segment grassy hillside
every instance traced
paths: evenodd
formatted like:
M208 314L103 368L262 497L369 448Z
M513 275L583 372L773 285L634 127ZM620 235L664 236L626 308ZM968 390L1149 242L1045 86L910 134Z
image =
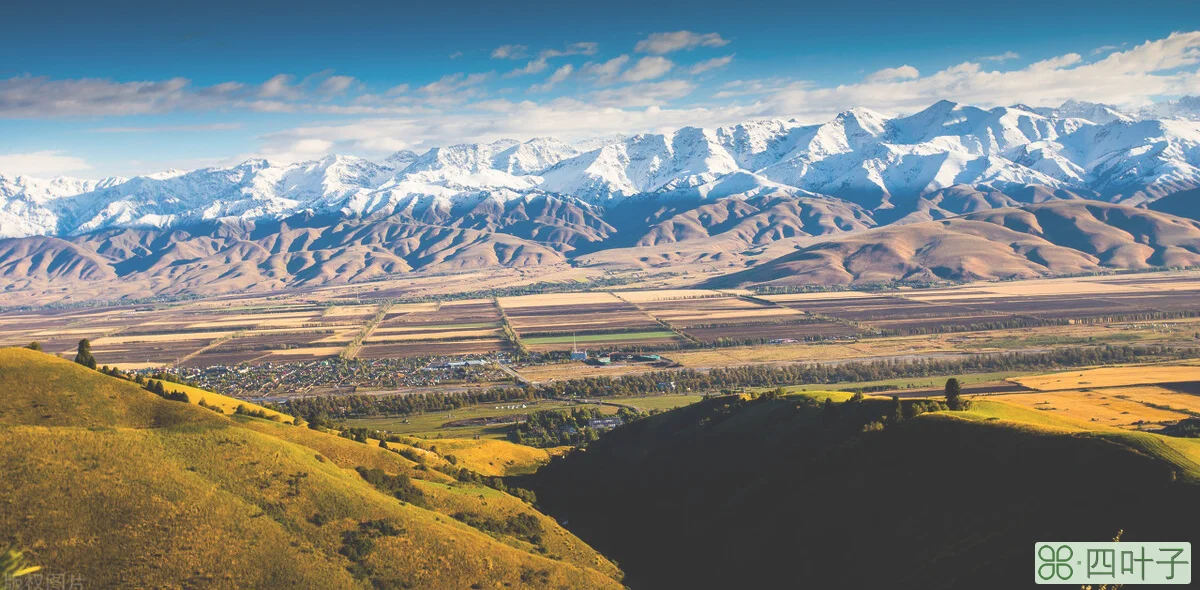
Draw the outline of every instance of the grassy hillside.
M278 416L281 421L292 422L292 416L252 403L202 389L172 382L163 381L164 388L168 391L178 391L187 394L189 403L198 404L202 401L212 407L219 408L226 414L234 413L239 406L251 411L263 413L269 417ZM151 379L147 381L153 382L157 380Z
M854 403L844 394L818 393L770 399L717 398L633 423L525 479L519 484L535 489L545 510L569 522L573 532L623 565L631 588L819 587L824 588L1011 588L1028 586L1032 546L1039 540L1107 540L1122 529L1126 540L1190 540L1200 528L1196 448L1191 442L1142 433L1086 432L1080 425L1001 404L979 403L969 412L939 412L892 420L892 400L868 398Z
M22 547L29 561L49 571L82 574L94 587L485 588L514 587L620 588L618 568L520 499L479 485L461 483L387 450L276 421L220 414L194 405L165 400L134 385L41 353L20 349L0 349L0 443L7 452L0 454L0 545ZM378 469L375 486L355 469Z

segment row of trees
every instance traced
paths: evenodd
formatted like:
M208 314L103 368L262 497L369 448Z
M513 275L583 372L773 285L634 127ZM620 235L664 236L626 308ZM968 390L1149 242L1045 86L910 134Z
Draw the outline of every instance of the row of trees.
M649 392L729 392L750 387L774 387L792 385L848 383L1018 370L1047 371L1068 367L1179 359L1200 357L1200 348L1187 347L1107 345L1096 347L1066 347L1038 353L999 353L940 359L888 360L834 364L758 365L716 368L706 371L690 369L657 371L619 377L592 377L517 387L499 387L464 393L379 396L326 396L291 400L277 410L299 416L312 423L321 423L352 416L407 415L431 411L446 411L481 403L508 402L563 397L597 397L643 395Z
M574 408L569 411L558 411L550 410L531 413L526 421L513 426L508 435L509 440L515 443L537 447L576 446L593 442L599 438L599 432L589 427L589 420L603 418L604 414L597 408Z

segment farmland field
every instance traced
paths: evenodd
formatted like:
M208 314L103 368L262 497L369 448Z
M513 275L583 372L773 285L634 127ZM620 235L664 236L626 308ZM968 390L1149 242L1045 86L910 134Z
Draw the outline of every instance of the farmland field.
M1136 365L1123 367L1109 367L1026 377L1013 380L1024 386L1043 391L1066 390L1084 388L1104 388L1137 385L1200 382L1200 366L1178 365Z
M674 332L666 331L649 331L643 332L608 333L604 334L588 334L577 336L571 335L545 336L522 339L528 344L567 344L576 341L580 343L595 343L599 342L608 343L631 341L654 340L669 340L675 337Z
M1193 344L1200 333L1200 271L969 284L931 289L901 289L884 292L839 291L756 295L736 291L670 287L656 290L624 290L418 301L361 301L362 288L325 289L275 296L225 296L192 301L52 309L16 309L0 312L0 345L23 345L36 340L50 353L72 356L79 339L88 338L98 362L127 368L228 366L346 357L371 359L477 355L515 352L503 324L534 354L568 351L573 341L595 353L625 349L658 351L687 368L759 363L832 362L857 358L908 358L1107 344Z

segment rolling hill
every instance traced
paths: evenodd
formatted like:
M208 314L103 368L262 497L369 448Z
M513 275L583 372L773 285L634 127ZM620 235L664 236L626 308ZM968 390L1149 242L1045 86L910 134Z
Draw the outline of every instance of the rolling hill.
M0 240L0 290L11 303L34 295L40 300L114 299L152 295L203 295L316 287L447 271L488 271L501 267L531 268L567 264L619 272L702 264L725 269L730 274L710 281L712 285L794 285L1021 278L1105 270L1200 264L1200 222L1143 208L1082 199L1078 195L1029 190L1021 195L1041 202L1020 203L1010 194L964 188L939 192L893 223L880 226L865 209L837 199L813 197L759 197L666 205L651 201L629 202L607 215L547 199L499 212L457 218L459 226L440 226L388 217L372 221L303 216L276 222L221 222L174 229L118 229L65 238L40 237Z
M630 588L744 588L806 586L825 588L1013 588L1031 585L1029 563L1034 542L1055 539L1107 541L1123 529L1123 540L1190 540L1200 525L1200 512L1193 501L1200 488L1200 466L1150 434L1091 432L1029 410L981 401L968 412L939 412L893 421L891 400L868 398L856 403L846 394L820 394L754 400L733 396L711 399L621 427L588 447L525 478L549 513L569 521L572 531L623 564ZM1173 439L1199 456L1195 440Z
M1140 269L1165 266L1192 266L1200 264L1200 222L1138 208L1081 200L1047 202L1015 208L989 209L944 220L894 225L816 242L776 259L712 281L711 285L782 285L880 283L893 281L986 280L1035 277L1056 274L1094 272L1106 269Z
M129 383L35 351L0 348L1 444L0 477L0 542L23 548L27 559L48 573L78 574L97 587L485 588L498 587L621 588L617 567L523 501L491 488L460 482L433 468L444 463L439 455L398 444L392 446L424 460L419 464L400 454L276 420L220 414L197 405L165 400Z

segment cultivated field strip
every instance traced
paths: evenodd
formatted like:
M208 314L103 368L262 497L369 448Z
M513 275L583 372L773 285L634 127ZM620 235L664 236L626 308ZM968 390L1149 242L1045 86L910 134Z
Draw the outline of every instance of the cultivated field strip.
M395 302L380 315L379 300L331 299L318 293L269 296L225 296L201 300L154 304L145 303L99 307L17 309L0 312L0 346L24 345L37 340L49 353L72 355L79 340L87 337L99 362L130 368L179 365L198 367L332 358L349 351L362 358L398 358L437 355L460 356L514 351L513 340L536 352L569 351L574 345L595 351L638 350L674 351L688 365L708 347L729 349L708 357L790 359L798 354L741 353L732 348L822 341L831 348L811 351L821 357L840 347L866 346L864 338L957 334L965 346L986 346L990 335L1022 330L1089 326L1137 339L1156 333L1181 335L1200 317L1200 272L1190 271L984 283L928 289L901 289L882 292L839 291L759 294L692 288L605 291ZM927 348L914 342L901 349L916 353ZM501 309L513 331L506 336ZM1008 338L1021 340L1019 331Z

